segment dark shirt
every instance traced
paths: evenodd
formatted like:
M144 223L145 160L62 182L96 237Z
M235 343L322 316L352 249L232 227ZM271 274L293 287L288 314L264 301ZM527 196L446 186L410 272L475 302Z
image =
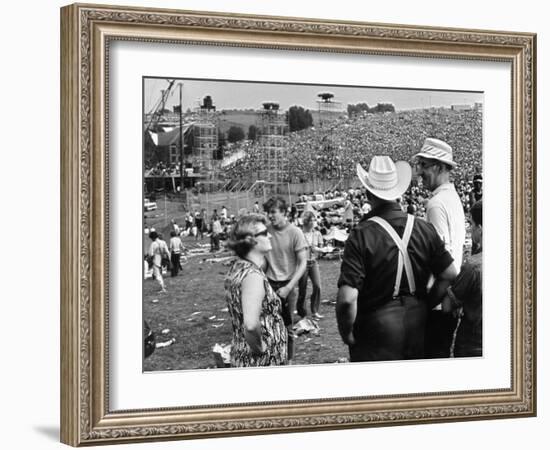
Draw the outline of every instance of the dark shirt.
M482 351L482 253L478 253L468 258L463 265L459 274L452 286L451 291L455 305L463 307L463 316L459 329L457 333L455 351L455 356L481 356Z
M356 326L371 311L392 300L397 271L398 257L398 249L388 233L379 225L367 219L378 215L388 222L402 239L406 224L407 216L397 203L386 203L369 212L352 231L346 241L338 286L347 285L358 290L357 313ZM408 249L416 284L416 297L421 299L426 297L426 287L431 274L437 275L441 273L452 263L453 259L433 226L423 219L415 218ZM403 273L400 289L400 295L410 295L406 274Z
M483 195L482 191L480 189L479 191L474 188L470 193L469 196L470 203L470 207L474 205L473 204L482 199L482 195Z

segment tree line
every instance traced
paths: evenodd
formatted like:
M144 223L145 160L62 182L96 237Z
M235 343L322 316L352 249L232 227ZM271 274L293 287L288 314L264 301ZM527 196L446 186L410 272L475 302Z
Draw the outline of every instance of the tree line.
M352 117L358 114L365 113L371 113L373 114L378 113L391 112L395 112L395 108L393 104L389 103L377 103L377 105L371 107L366 103L358 103L356 104L348 104L347 108L348 116Z
M288 126L290 132L303 130L313 126L313 117L311 111L300 106L295 106L290 107L285 116ZM247 134L240 126L232 125L226 133L220 133L220 146L226 142L235 143L240 141L246 138L253 141L257 140L258 134L258 128L254 125L250 125ZM374 114L388 112L395 112L395 108L393 104L389 103L378 103L371 108L367 103L358 103L356 104L347 104L347 110L348 116L351 117L361 113L370 113Z

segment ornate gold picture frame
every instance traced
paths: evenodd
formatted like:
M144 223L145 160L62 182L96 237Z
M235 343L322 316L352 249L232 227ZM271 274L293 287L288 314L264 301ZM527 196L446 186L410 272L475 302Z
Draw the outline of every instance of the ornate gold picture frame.
M536 106L536 38L534 34L304 19L74 4L61 10L61 316L61 441L74 446L168 439L190 439L223 436L323 430L375 426L532 416L536 414ZM511 269L509 386L484 389L327 398L293 399L224 404L157 406L153 408L115 409L111 406L109 326L109 206L109 191L113 174L109 169L109 94L110 45L119 41L126 41L172 45L199 45L339 54L376 55L469 62L490 61L508 63L511 69L510 79L511 117L503 126L511 135L510 213Z

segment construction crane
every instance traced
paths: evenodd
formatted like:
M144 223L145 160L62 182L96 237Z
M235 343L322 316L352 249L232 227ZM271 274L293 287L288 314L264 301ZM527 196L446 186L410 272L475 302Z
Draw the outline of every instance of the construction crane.
M156 131L157 126L163 115L168 97L169 97L173 87L175 83L175 80L167 80L169 84L166 90L162 90L161 97L158 102L150 113L151 115L150 119L145 131L150 131L148 130Z

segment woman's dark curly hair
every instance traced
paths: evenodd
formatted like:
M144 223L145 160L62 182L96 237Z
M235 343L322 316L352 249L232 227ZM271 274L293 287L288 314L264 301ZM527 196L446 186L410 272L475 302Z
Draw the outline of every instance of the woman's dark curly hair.
M257 224L261 223L265 225L267 222L265 215L254 213L249 213L240 217L231 232L227 244L227 246L235 252L239 257L244 258L256 244L257 242L254 235L257 231Z

